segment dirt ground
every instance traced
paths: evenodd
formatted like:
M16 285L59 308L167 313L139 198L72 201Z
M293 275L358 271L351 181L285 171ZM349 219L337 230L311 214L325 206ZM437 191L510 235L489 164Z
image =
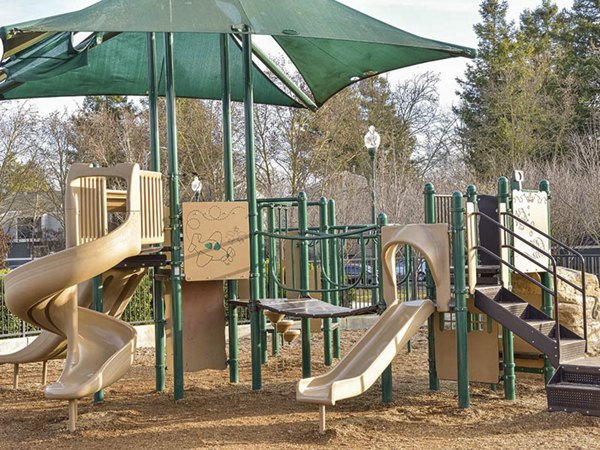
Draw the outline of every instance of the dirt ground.
M71 434L67 432L67 402L46 400L40 383L41 363L22 366L20 389L12 390L12 366L0 366L0 448L83 448L88 449L189 448L315 448L324 446L350 448L478 448L600 448L600 419L577 414L547 413L543 381L538 376L520 375L518 379L518 401L508 402L502 399L502 391L492 392L488 386L478 385L472 387L472 407L466 411L457 409L455 382L443 382L440 392L428 392L426 340L424 331L413 340L413 352L396 357L394 364L394 402L386 406L381 403L378 383L360 397L347 400L327 410L328 430L323 436L318 431L318 410L316 405L299 404L295 400L295 384L301 373L300 348L299 340L286 348L282 357L270 358L263 370L264 387L260 393L251 391L249 340L242 339L240 349L240 384L230 385L227 371L207 371L186 375L185 400L173 402L170 379L165 393L154 393L153 350L143 349L138 351L135 365L125 378L106 389L106 403L94 406L89 398L80 401L78 430ZM313 338L313 375L327 370L321 362L322 342L317 334ZM362 336L360 331L346 331L342 336L345 351ZM62 360L49 363L49 381L60 374Z

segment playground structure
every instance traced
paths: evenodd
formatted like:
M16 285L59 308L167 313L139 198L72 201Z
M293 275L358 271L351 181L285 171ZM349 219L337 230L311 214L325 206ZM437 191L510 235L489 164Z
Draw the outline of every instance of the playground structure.
M528 238L513 228L524 220L513 209L518 197L503 178L494 212L486 213L473 188L468 190L466 207L462 193L453 194L450 215L436 223L433 186L426 187L426 225L387 226L385 214L374 224L336 225L335 204L324 199L311 203L304 194L284 199L257 199L253 126L254 86L266 103L315 108L336 92L355 81L402 66L446 57L474 55L470 50L412 36L376 21L369 22L348 8L315 0L313 24L329 24L315 31L297 18L304 16L278 7L298 7L296 1L262 4L290 23L280 23L258 13L254 21L239 12L238 22L220 10L197 9L198 24L189 25L190 10L201 2L179 3L165 20L156 6L156 17L135 17L106 0L90 8L94 18L103 17L91 26L84 11L1 30L8 62L0 89L3 98L88 94L89 86L99 86L93 93L149 94L151 130L151 172L143 172L134 164L101 169L76 164L71 170L67 200L68 249L17 269L6 278L7 304L18 316L47 330L30 347L0 360L16 364L66 356L65 369L58 382L47 387L47 396L70 401L70 430L75 428L77 399L93 394L102 399L102 389L122 376L132 363L136 331L117 319L141 275L149 267L153 268L156 351L156 390L164 390L166 377L165 350L169 358L176 400L184 397L184 371L230 367L230 381L238 383L237 314L247 308L251 326L253 390L262 388L261 367L268 358L266 314L272 319L272 352L278 353L278 331L288 342L301 334L303 370L297 392L298 400L321 404L321 429L325 429L325 405L363 393L381 374L383 401L391 402L391 361L427 318L429 343L429 388L439 389L439 379L457 379L460 407L469 407L469 380L496 384L500 381L498 331L502 324L502 378L506 399L514 398L513 332L546 354L543 371L548 381L549 407L596 413L597 389L592 360L581 360L585 346L585 309L583 338L575 336L560 324L557 313L556 272L551 255L533 241L553 238L536 224ZM179 196L173 33L181 33L180 50L215 47L220 68L205 79L220 79L223 104L225 204L181 206ZM383 313L371 330L329 373L311 379L310 332L321 319L326 366L341 357L339 317L375 312ZM421 251L428 264L428 300L399 303L394 255L398 246ZM269 63L252 44L252 34L272 35L293 54L315 97L314 103ZM246 127L246 199L234 203L230 99L244 100ZM157 101L159 91L166 96L167 112L169 207L163 224ZM542 288L544 316L510 292L511 271L519 273ZM27 67L33 61L71 42L72 33L91 27L98 30L88 36L88 47ZM351 240L360 250L361 277L354 283L344 282L344 247ZM297 99L275 88L252 62L253 53L270 67ZM225 352L222 280L227 282L229 322L229 357ZM202 222L226 222L234 213L244 219L229 235ZM358 305L343 295L361 286L371 293L369 305ZM157 70L156 28L163 30L164 71ZM276 220L276 212L297 208L297 227ZM195 92L187 83L181 90L192 97L215 98L213 86ZM107 217L110 213L125 214L124 222L113 230ZM318 207L319 226L309 227L309 207ZM115 177L126 181L127 189L108 189L108 182ZM301 330L293 330L281 316L301 318ZM515 244L523 241L547 259L539 259ZM372 247L372 278L368 278L366 248ZM559 397L569 391L577 393L577 399L566 405ZM229 76L232 61L242 68L237 78ZM148 81L137 78L146 63L148 68ZM333 33L328 25L334 20L344 24ZM249 279L247 296L237 287ZM83 51L90 64L75 58ZM535 268L523 269L521 265L532 260ZM541 272L541 282L535 282L532 272ZM477 335L483 330L487 336L483 345ZM496 245L488 242L487 235L496 235ZM30 71L30 77L19 78L13 75ZM126 75L110 71L132 68ZM480 286L485 277L492 287ZM480 352L492 360L479 360ZM494 262L483 264L484 255ZM222 270L207 269L214 264Z

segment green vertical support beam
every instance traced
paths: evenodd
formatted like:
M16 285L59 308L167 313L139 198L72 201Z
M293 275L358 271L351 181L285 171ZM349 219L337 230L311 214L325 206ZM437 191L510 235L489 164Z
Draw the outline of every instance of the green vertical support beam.
M372 203L371 206L371 223L375 225L377 224L376 206L376 148L369 148L368 151L371 162L371 198ZM372 249L372 272L375 277L373 278L379 282L382 275L381 273L377 274L378 247L376 240L373 238L371 247ZM379 290L377 287L373 287L371 291L371 301L372 305L377 305L379 302Z
M160 171L160 141L159 132L158 109L158 81L156 65L156 37L155 33L147 33L148 80L149 80L148 90L149 112L150 149L151 163L151 171Z
M514 400L516 396L515 381L514 344L513 333L507 328L503 326L503 378L505 399L510 400ZM509 205L510 192L509 191L509 180L505 177L501 177L498 181L498 200L499 204L505 203L507 212L510 210ZM502 280L504 286L510 290L511 280Z
M435 352L435 334L434 313L428 319L428 355L429 377L429 389L436 391L440 389L439 379L437 375ZM436 223L435 210L435 190L433 184L427 183L424 189L424 199L425 223L430 224ZM426 281L427 297L432 300L435 299L435 288L430 270L427 267L426 276Z
M260 235L258 237L259 244L258 242L259 276L259 298L266 298L266 278L265 263L266 257L265 240L264 236ZM267 326L266 317L261 309L258 311L259 317L261 344L261 361L264 365L268 360L268 349L266 328ZM258 207L257 226L259 231L264 231L264 218L263 209Z
M469 396L468 361L467 336L467 301L466 296L467 292L465 276L465 216L464 201L462 193L454 192L452 199L452 221L454 280L454 290L456 325L457 363L457 371L459 408L468 408L470 403Z
M96 276L92 280L92 305L94 310L100 313L103 313L103 275L101 274ZM102 389L94 394L94 403L100 404L104 402L104 390Z
M172 301L172 329L173 351L174 395L175 400L183 399L184 395L183 341L182 308L182 265L180 217L181 211L179 192L178 153L177 138L176 107L173 43L173 34L167 31L164 35L165 57L165 69L167 128L168 166L170 186L170 216L171 238L171 271Z
M165 356L165 314L163 296L163 285L161 280L157 278L155 273L156 269L153 269L152 284L152 294L155 323L155 361L156 383L155 387L157 392L162 392L165 388L166 373Z
M254 142L254 117L253 112L254 102L252 72L252 36L246 32L242 36L243 56L244 90L245 134L246 160L246 179L249 216L250 248L250 301L249 305L251 332L252 385L253 391L262 389L261 356L260 316L258 313L257 302L260 290L259 281L258 238L258 227L257 223L258 215L256 185L256 158Z
M324 363L327 367L332 365L332 339L331 324L332 322L330 318L324 318L323 323L324 355ZM319 231L324 234L328 232L328 205L326 197L321 197L319 201ZM319 241L321 253L320 263L321 267L321 274L329 272L330 261L329 244L328 239ZM327 291L331 287L327 277L321 276L321 286L323 290L322 296L322 300L327 303L331 303L331 293Z
M337 287L341 286L338 256L338 243L336 238L332 238L330 241L330 247L329 252L330 264L329 268L330 272L330 277ZM341 337L338 317L333 319L334 326L333 335L333 357L337 359L341 358ZM330 234L334 234L333 226L334 228L336 225L336 208L334 199L330 199L328 202L328 224L330 228ZM339 306L340 302L340 292L336 290L336 291L332 293L331 300L333 304Z
M269 283L268 285L270 298L278 298L278 286L274 278L277 278L277 264L278 260L277 255L277 243L274 237L269 237L268 241L269 243ZM269 205L267 213L267 230L269 234L275 233L275 223L276 219L275 214L275 209L273 205ZM279 354L279 340L276 325L273 326L272 345L272 353L274 356Z
M552 295L548 292L542 290L542 311L550 317L553 318L553 303ZM542 180L539 185L539 191L546 192L548 199L548 223L551 224L550 216L551 212L551 198L550 183L546 180ZM547 356L544 356L544 374L545 384L548 384L555 371ZM543 285L551 290L554 290L553 279L549 271L541 273L541 281ZM551 230L549 229L547 233L551 235Z
M234 188L233 154L232 147L231 104L230 74L229 57L229 35L225 34L221 34L220 38L221 50L221 74L222 114L224 166L224 185L225 201L234 201L235 197ZM230 372L230 382L235 383L239 382L239 355L237 330L238 318L238 313L237 308L230 305L228 309L229 351L229 356L228 360ZM227 280L227 296L229 302L237 299L237 281L233 280Z
M392 363L383 372L381 378L382 402L385 403L391 403L393 400L393 380ZM387 225L387 217L384 213L380 213L377 220L379 240L378 241L378 253L383 256L383 244L381 238L381 231L382 227ZM378 264L378 268L381 279L379 281L379 294L381 301L381 310L385 305L385 301L383 289L383 266L382 262L383 258L379 258Z
M155 33L147 33L148 73L149 84L148 88L149 114L150 148L151 163L150 170L160 172L161 168L160 147L158 112L158 85L156 65L156 37ZM156 278L155 269L152 272L152 292L154 316L155 340L155 387L158 392L165 390L166 375L165 356L165 315L162 291L162 282Z
M306 318L301 318L302 326L302 377L307 378L311 376L311 371L310 326L310 319ZM309 254L308 241L305 239L299 241L300 251L300 296L305 298L308 294L309 284ZM304 192L300 192L298 198L298 216L299 232L302 237L307 237L308 225L307 197Z

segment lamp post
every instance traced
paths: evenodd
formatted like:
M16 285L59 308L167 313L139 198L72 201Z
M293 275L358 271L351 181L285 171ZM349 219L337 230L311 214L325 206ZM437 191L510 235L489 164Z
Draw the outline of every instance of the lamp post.
M194 178L191 185L192 189L194 193L194 201L198 202L200 199L200 194L202 190L202 183L199 179L198 175L194 173Z
M368 151L371 163L371 198L372 202L371 207L371 224L377 224L376 213L376 190L375 181L376 175L375 156L381 141L380 135L376 132L375 127L371 125L364 137L364 143ZM378 257L377 252L377 244L375 238L372 241L372 249L373 263L372 267L374 278L378 283L380 282L377 271L377 261ZM376 306L379 302L379 293L377 288L373 288L372 293L372 304Z
M376 132L375 127L371 125L364 137L364 143L368 151L371 163L371 197L372 201L371 216L371 223L376 224L376 202L375 181L376 175L375 156L381 141L380 135Z

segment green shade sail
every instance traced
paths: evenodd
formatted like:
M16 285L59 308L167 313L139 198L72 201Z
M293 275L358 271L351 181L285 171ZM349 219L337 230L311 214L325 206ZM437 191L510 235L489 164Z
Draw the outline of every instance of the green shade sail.
M8 76L7 82L0 84L0 98L7 99L92 95L147 95L148 83L148 69L145 33L121 33L99 44L79 53L70 48L70 33L57 33L29 49L18 54L5 66ZM221 95L220 38L218 34L181 33L174 36L177 96L219 100ZM254 66L254 78L257 102L288 106L301 106L271 82L261 70ZM242 56L240 50L233 42L230 46L229 59L231 74L232 100L243 100ZM159 57L159 95L164 95L165 84L162 60ZM157 55L164 55L162 37L157 40Z
M317 104L321 105L339 90L359 80L391 70L424 62L459 56L475 57L475 50L415 36L372 18L332 0L104 0L80 11L0 28L0 36L5 39L6 48L10 50L12 39L26 40L26 35L39 39L42 33L79 32L119 32L123 34L88 50L88 66L52 77L53 82L40 80L26 92L25 85L4 93L4 98L23 98L27 95L39 96L43 89L63 86L61 95L78 95L108 93L144 95L145 80L131 78L132 74L138 74L144 63L139 62L145 49L136 46L143 42L140 33L153 31L183 33L176 41L175 55L178 62L177 73L187 70L187 74L179 75L176 81L178 95L217 98L220 85L218 68L219 54L217 35L225 33L248 33L273 36L304 78ZM257 102L289 105L293 101L273 85L270 92L259 95L261 86L256 85ZM239 100L242 84L232 81L234 97ZM235 53L234 62L241 68L239 51ZM187 59L183 58L186 48L195 55ZM205 65L214 65L217 70L209 71ZM115 46L126 45L126 51ZM232 74L240 73L232 66Z

